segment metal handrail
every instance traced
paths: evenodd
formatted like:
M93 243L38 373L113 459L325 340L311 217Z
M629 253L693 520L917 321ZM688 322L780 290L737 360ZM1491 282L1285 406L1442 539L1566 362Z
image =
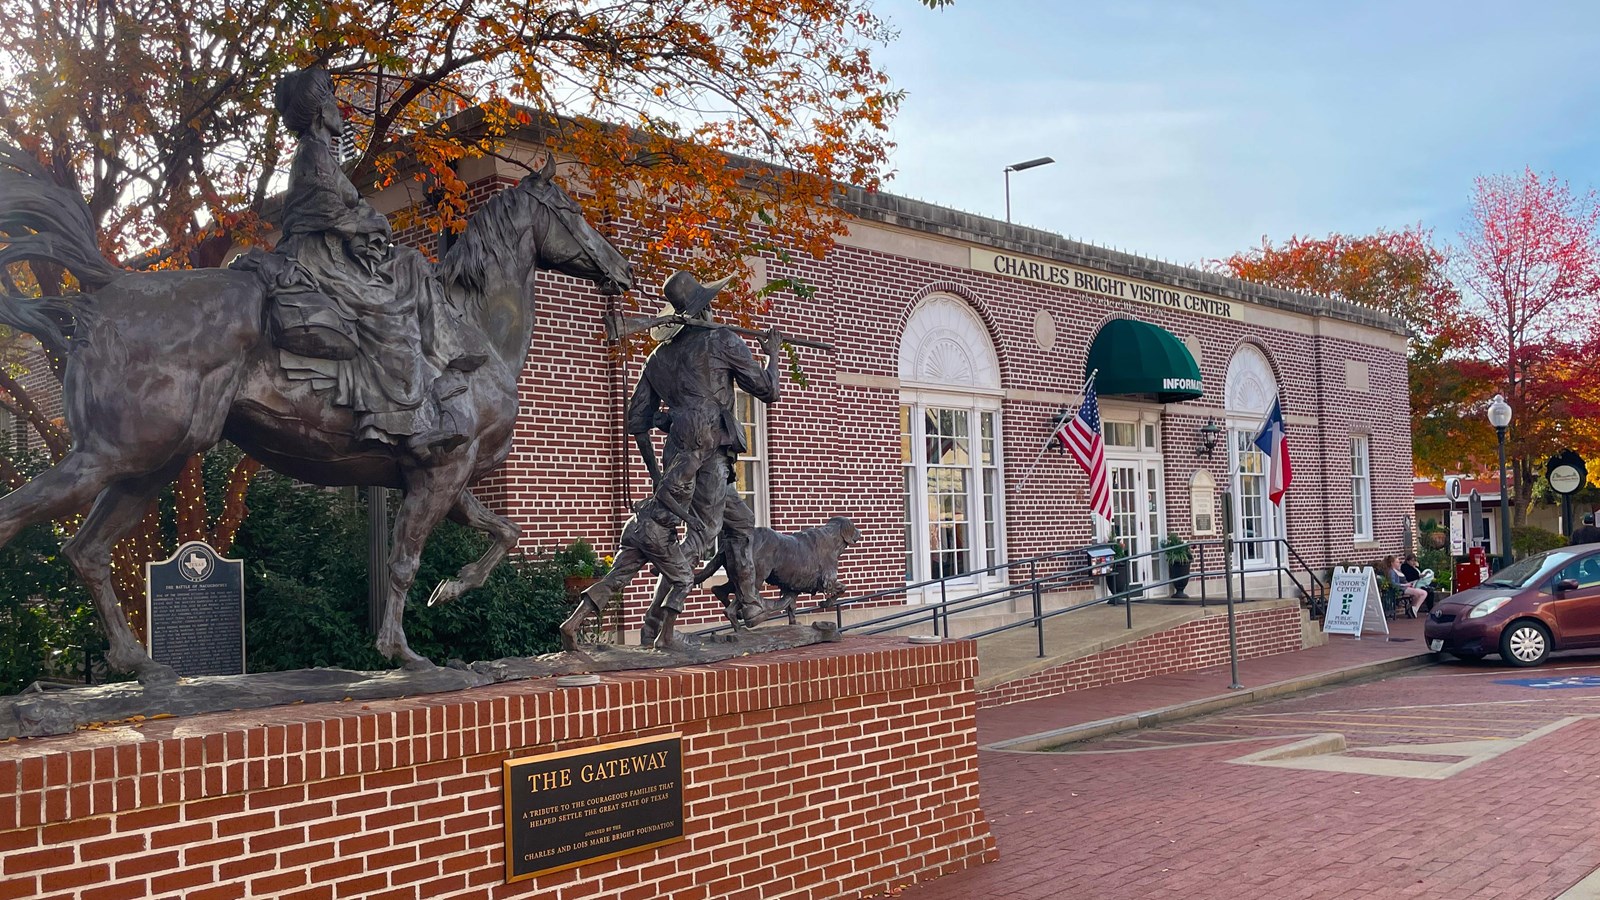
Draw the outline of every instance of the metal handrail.
M1020 560L1011 561L938 579L906 584L861 595L822 602L808 608L796 608L795 615L806 615L832 611L841 630L846 628L842 621L844 609L936 587L940 593L939 604L926 604L891 614L871 623L909 616L920 617L952 604L962 604L977 597L1027 586L1038 580L1050 581L1059 578L1060 573L1039 579L1036 572L1040 564L1064 559L1075 554L1084 555L1086 550L1080 547L1057 551ZM1029 568L1030 578L1023 582L1010 581L980 594L964 594L954 600L947 599L949 582L969 580L1025 566ZM715 634L730 630L732 625L724 624L699 632L703 634ZM940 618L948 625L948 613L942 613L934 622L933 632L940 635ZM1003 602L1014 596L996 598L992 603ZM857 623L849 628L856 629L869 623ZM956 612L968 611L963 608Z
M797 616L832 611L839 630L877 635L928 620L935 635L950 636L949 618L1029 596L1032 600L1032 616L967 635L966 639L976 639L1023 627L1034 627L1038 636L1038 657L1045 657L1043 623L1050 619L1101 604L1124 604L1127 628L1133 628L1132 604L1166 599L1147 596L1151 590L1172 585L1179 579L1169 578L1129 586L1124 590L1048 612L1042 610L1042 595L1047 588L1060 584L1082 583L1103 575L1106 565L1087 561L1040 577L1037 564L1085 554L1094 544L997 565L955 576L892 588L796 610ZM1315 609L1317 596L1325 596L1326 586L1285 537L1234 539L1234 544L1281 544L1287 552L1275 558L1279 597L1283 597L1283 579L1285 574ZM1191 551L1191 570L1186 578L1199 581L1201 606L1206 606L1206 581L1220 574L1229 579L1236 570L1239 574L1239 600L1246 599L1245 576L1259 576L1270 569L1235 568L1229 559L1216 571L1206 564L1205 553L1208 548L1222 549L1224 540L1186 541ZM928 588L939 585L939 602L895 611L884 616L848 625L843 624L844 608ZM953 580L1017 569L1028 566L1029 578L950 599L946 585ZM1114 559L1112 564L1129 564L1138 559L1165 555L1168 548L1156 549ZM1300 565L1312 587L1308 591L1291 567L1291 561Z

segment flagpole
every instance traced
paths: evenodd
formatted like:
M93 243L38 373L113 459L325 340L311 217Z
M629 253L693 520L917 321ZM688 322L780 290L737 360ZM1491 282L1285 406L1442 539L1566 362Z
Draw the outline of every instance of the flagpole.
M1012 490L1018 492L1024 487L1050 447L1060 429L1062 423L1067 422L1067 417L1062 417L1057 420L1055 428L1047 436L1036 458L1025 472L1023 478ZM1097 376L1098 368L1091 371L1084 384L1084 394Z

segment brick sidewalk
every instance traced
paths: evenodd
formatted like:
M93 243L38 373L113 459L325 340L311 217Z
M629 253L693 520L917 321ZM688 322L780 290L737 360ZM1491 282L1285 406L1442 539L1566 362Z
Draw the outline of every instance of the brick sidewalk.
M980 753L982 804L999 840L999 862L902 890L900 900L930 900L1177 897L1198 898L1470 897L1554 898L1600 865L1600 835L1592 825L1600 796L1600 720L1583 719L1465 772L1440 780L1255 767L1228 762L1271 743L1260 741L1117 753ZM1227 692L1228 669L1164 677L979 712L980 739L984 743ZM1248 687L1424 650L1418 640L1402 643L1334 637L1329 646L1242 663L1240 679ZM1511 689L1494 684L1495 668L1443 666L1382 683L1332 690L1327 703L1365 701L1429 703L1445 680L1469 704L1479 695L1503 701ZM1401 638L1421 629L1418 621L1390 623Z

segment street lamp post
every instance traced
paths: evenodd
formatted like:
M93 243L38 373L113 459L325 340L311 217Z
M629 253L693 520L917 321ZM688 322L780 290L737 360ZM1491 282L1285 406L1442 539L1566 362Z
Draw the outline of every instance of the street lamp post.
M1501 567L1504 568L1512 563L1510 503L1507 487L1506 460L1506 431L1512 417L1512 408L1500 394L1496 394L1490 403L1487 412L1490 423L1496 429L1498 448L1502 544Z
M1011 210L1009 190L1009 176L1011 172L1024 170L1039 166L1054 163L1053 158L1047 156L1005 166L1005 188L1006 220L1009 224L1011 220Z

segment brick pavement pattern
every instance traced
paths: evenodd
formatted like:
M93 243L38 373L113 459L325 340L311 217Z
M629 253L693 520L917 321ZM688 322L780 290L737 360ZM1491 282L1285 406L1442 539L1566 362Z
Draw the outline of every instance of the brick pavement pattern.
M1463 773L1441 780L1263 768L1229 762L1247 753L1288 742L1281 737L1125 752L1026 753L980 752L982 803L998 839L1001 861L901 891L902 900L1182 897L1253 898L1433 897L1555 898L1600 865L1600 834L1593 825L1600 798L1600 720L1587 717ZM1245 729L1245 736L1328 730L1326 722L1365 722L1367 744L1457 740L1476 727L1493 737L1573 715L1600 714L1600 690L1540 691L1497 682L1530 674L1489 663L1469 665L1449 661L1429 669L1222 713L1218 721L1277 717L1276 728ZM980 738L992 741L1070 724L1028 707L1052 705L1061 717L1081 721L1169 704L1182 692L1214 694L1225 669L1111 687L1041 702L979 711ZM1417 646L1369 640L1343 642L1240 666L1247 687L1300 670L1309 672L1342 655L1415 652ZM1600 674L1593 655L1558 660L1549 669ZM1395 724L1392 740L1381 736L1385 709ZM1429 717L1437 717L1439 734L1429 734Z

